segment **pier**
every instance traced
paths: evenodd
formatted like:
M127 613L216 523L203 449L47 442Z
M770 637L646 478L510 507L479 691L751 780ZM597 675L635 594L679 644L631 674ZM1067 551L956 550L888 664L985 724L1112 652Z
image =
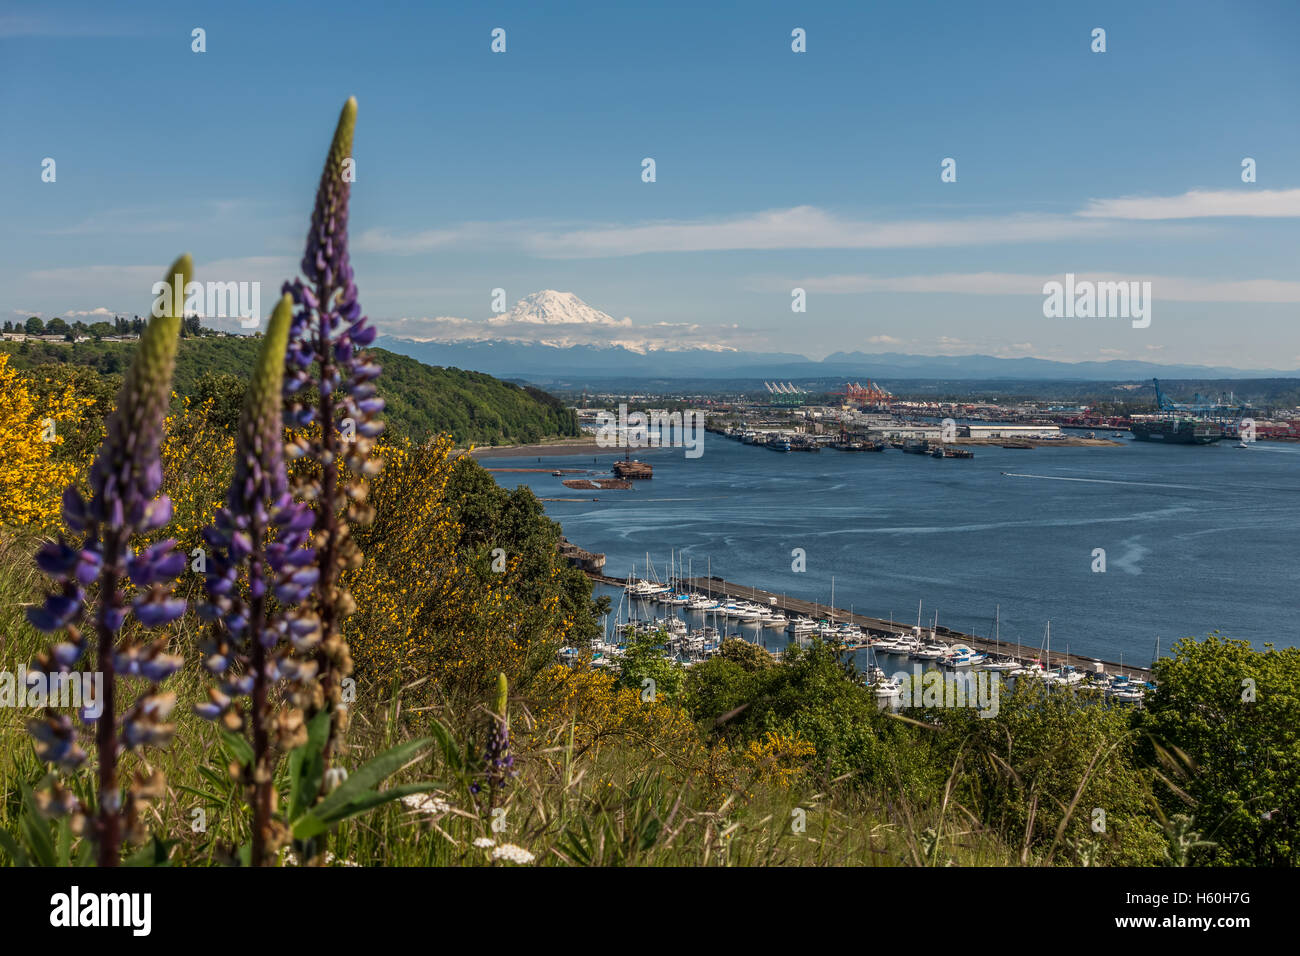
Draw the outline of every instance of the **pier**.
M911 625L881 619L726 581L715 576L683 578L679 583L680 590L704 594L712 598L732 598L775 607L788 615L792 614L819 620L833 620L838 623L847 622L857 625L867 634L882 637L911 634ZM1021 644L1016 654L1016 644L956 631L940 625L935 628L935 635L944 642L965 644L982 652L992 652L1024 662L1038 660L1039 647ZM1061 652L1053 648L1051 652L1051 665L1069 664L1084 672L1092 672L1100 662L1107 674L1121 674L1145 681L1150 678L1150 668L1108 661ZM589 572L587 577L596 582L619 588L626 587L627 579ZM867 644L847 647L852 650L866 649Z

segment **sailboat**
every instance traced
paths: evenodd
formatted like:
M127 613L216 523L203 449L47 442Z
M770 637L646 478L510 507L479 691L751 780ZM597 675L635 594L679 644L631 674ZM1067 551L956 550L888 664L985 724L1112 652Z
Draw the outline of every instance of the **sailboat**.
M997 605L995 611L995 656L978 666L987 671L1000 672L1014 671L1019 666L1017 661L999 654L1000 638L1000 605Z
M1024 664L1009 673L1011 677L1028 677L1037 678L1046 676L1043 664L1038 659ZM1050 664L1050 621L1048 621L1046 630L1044 647L1047 648L1045 660Z
M1050 621L1048 621L1047 638L1048 671L1045 676L1050 686L1070 686L1083 680L1083 675L1074 667L1068 664L1068 647L1066 656L1056 670L1050 670Z

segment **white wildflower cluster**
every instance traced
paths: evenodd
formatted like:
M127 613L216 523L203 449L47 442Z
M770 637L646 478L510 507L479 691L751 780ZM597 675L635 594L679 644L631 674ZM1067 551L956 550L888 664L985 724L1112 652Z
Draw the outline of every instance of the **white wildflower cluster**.
M338 859L332 852L326 851L324 862L326 866L358 867L362 864L349 860ZM292 851L286 849L283 853L282 861L285 866L300 866L299 861Z
M503 844L494 848L491 854L493 860L503 860L514 863L523 864L531 864L535 859L534 855L521 847L511 844Z
M444 814L451 810L451 805L444 799L428 794L411 794L401 798L402 804L411 810L430 816L436 816Z

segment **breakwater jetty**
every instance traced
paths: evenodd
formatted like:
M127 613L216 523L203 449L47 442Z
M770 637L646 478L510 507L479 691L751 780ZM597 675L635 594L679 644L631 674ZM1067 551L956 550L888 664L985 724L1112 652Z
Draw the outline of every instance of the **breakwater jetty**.
M870 636L889 637L911 633L911 626L900 622L893 622L736 583L715 577L684 577L679 583L680 590L704 594L714 599L729 598L749 601L778 608L788 615L798 615L819 620L828 619L855 624ZM940 625L934 629L936 636L947 643L961 643L984 652L994 652L1026 662L1040 659L1040 647L1015 644L961 632ZM1108 674L1121 674L1144 680L1150 678L1150 668L1070 654L1054 649L1050 650L1050 667L1068 663L1083 671L1095 671L1099 663ZM591 580L614 587L624 588L628 579L587 571Z

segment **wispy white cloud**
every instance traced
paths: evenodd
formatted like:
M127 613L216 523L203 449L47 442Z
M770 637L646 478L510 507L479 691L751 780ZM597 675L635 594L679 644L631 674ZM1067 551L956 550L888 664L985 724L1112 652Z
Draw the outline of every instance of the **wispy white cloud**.
M840 218L816 207L800 206L711 221L674 221L532 233L524 238L525 249L538 256L552 258L584 258L639 255L647 253L795 249L867 249L960 246L1095 238L1114 233L1115 227L1103 221L1027 215L950 220L918 220L878 221Z
M1192 190L1176 196L1158 197L1127 197L1091 200L1085 208L1078 213L1079 217L1129 220L1165 220L1234 217L1267 218L1287 218L1300 217L1300 189L1280 190Z
M899 276L884 276L869 274L846 274L818 277L759 280L753 287L771 291L800 287L811 293L836 294L867 293L949 293L969 295L1042 295L1043 283L1063 280L1062 274L1046 275L982 272ZM1075 272L1076 282L1150 281L1153 297L1167 301L1269 303L1300 303L1300 281L1264 279L1221 280L1155 275Z
M802 249L886 249L963 247L1015 243L1091 240L1106 237L1190 236L1195 226L1158 225L1159 221L1236 217L1300 217L1300 190L1243 190L1192 190L1177 196L1096 198L1074 213L1054 216L1023 213L963 218L898 220L842 217L817 207L807 205L713 218L567 226L534 222L472 222L403 234L387 228L371 228L353 240L360 251L410 255L451 247L512 247L541 258L607 258L659 253ZM1136 234L1139 222L1149 223Z

